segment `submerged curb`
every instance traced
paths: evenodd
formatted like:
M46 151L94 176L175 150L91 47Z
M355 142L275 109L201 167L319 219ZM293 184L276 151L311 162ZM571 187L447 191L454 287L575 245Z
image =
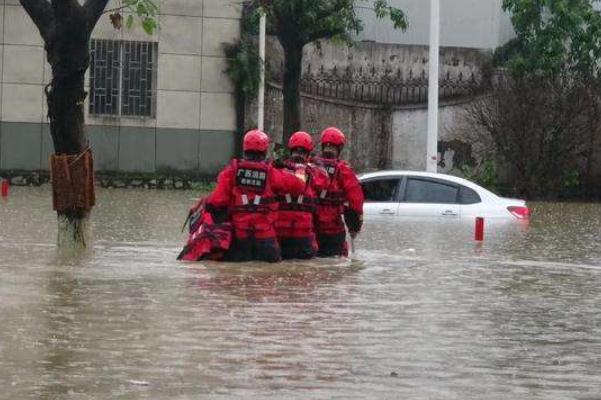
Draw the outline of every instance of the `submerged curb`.
M147 189L170 190L195 190L210 191L214 186L214 179L175 175L143 174L132 174L110 173L97 172L95 175L95 183L96 187L123 189ZM0 180L5 179L9 181L12 186L31 187L36 187L48 184L50 183L50 174L46 171L37 171L33 172L21 171L4 171L0 173Z

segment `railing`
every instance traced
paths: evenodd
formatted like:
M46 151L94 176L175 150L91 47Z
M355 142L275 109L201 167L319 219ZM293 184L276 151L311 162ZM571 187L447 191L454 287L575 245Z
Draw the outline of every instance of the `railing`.
M317 74L305 73L301 80L301 92L304 94L349 101L390 105L401 105L422 104L428 102L428 79L425 70L416 76L411 70L407 76L403 76L400 72L378 76L374 74L365 75L361 73L355 75L348 70L340 75L335 68L330 72L321 71ZM455 76L448 73L439 80L439 97L443 100L449 100L481 94L485 89L482 80L477 78L474 74L466 77L461 73ZM273 77L281 82L282 74Z

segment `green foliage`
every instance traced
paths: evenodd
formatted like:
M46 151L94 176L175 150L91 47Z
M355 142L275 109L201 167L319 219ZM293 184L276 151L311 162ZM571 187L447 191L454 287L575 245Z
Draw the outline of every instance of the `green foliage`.
M577 169L573 168L565 171L564 176L564 187L568 189L578 188L579 187L581 183L580 178L580 173Z
M159 9L154 0L124 0L122 6L116 9L107 11L115 11L118 15L120 10L126 10L129 14L126 19L125 24L128 29L132 29L136 18L140 19L142 28L148 35L152 35L158 28L158 17ZM114 21L120 21L120 14L118 19L111 19L115 28L119 29L121 24Z
M142 18L152 18L157 17L159 9L153 0L123 0L123 6L124 8Z
M147 17L142 20L142 26L146 33L150 35L158 28L157 20L152 17Z
M234 44L227 44L223 46L227 57L227 67L226 72L239 90L249 97L255 96L257 94L260 82L261 62L255 45L250 40L245 38Z
M507 60L507 65L515 76L535 76L554 77L567 73L577 75L598 77L600 65L598 61L601 57L601 14L593 8L593 4L600 0L503 0L503 8L512 13L512 22L517 34L517 44L514 43L513 52Z
M270 148L268 152L268 157L273 160L284 160L290 157L290 153L287 147L282 145L278 143L271 143Z
M129 15L127 19L127 21L126 25L128 29L131 29L133 25L133 21L134 21L133 15Z
M493 192L498 192L498 178L497 167L495 161L491 159L485 159L476 166L471 166L466 164L461 167L461 171L464 177L469 180L475 182Z
M251 32L255 30L258 19L258 13L263 12L266 16L268 32L276 35L283 48L285 56L283 91L284 99L283 143L298 128L301 120L299 103L300 99L300 83L302 67L302 49L306 44L318 42L325 39L331 39L335 41L352 42L351 35L360 33L363 28L363 24L356 12L356 7L360 6L364 7L370 5L378 18L389 18L397 28L406 29L407 25L407 19L405 15L400 9L390 6L388 0L249 0L250 23L244 29Z
M259 12L264 11L267 16L267 31L277 35L283 45L290 44L302 45L322 39L342 39L346 41L350 40L350 34L357 34L362 31L364 25L356 13L356 7L359 3L366 4L356 0L254 0L250 2L249 23L245 25L250 32L256 32ZM406 30L408 24L406 16L402 10L389 5L388 0L374 0L370 2L377 18L387 18L391 20L395 28Z
M389 17L393 24L396 29L400 29L404 30L408 27L408 23L405 15L403 11L397 8L390 6L386 0L374 0L374 11L377 17L381 19L384 18Z
M522 41L516 38L512 39L504 45L499 47L494 51L493 58L492 62L494 66L503 66L508 65L509 61L515 57L520 56L522 52L527 51L523 47Z

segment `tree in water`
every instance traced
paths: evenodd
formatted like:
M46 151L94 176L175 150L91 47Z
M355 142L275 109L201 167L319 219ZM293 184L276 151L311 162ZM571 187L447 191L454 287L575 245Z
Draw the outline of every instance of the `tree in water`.
M285 58L283 91L284 101L283 143L287 143L290 135L296 131L300 130L300 84L302 68L303 47L307 44L325 39L336 39L349 42L351 34L361 32L363 28L362 22L356 12L356 6L364 1L352 0L252 0L250 5L265 12L269 31L276 35L283 48ZM407 19L403 11L397 8L390 6L388 0L373 0L367 3L373 5L373 10L378 18L389 18L393 23L395 28L405 30L407 26Z
M125 23L131 28L134 14L142 19L142 25L146 32L150 33L157 28L156 16L158 9L152 0L125 0L122 7L111 10L105 10L109 0L86 0L82 5L76 0L20 0L21 4L38 29L44 42L47 58L52 70L52 79L45 89L48 106L48 116L55 152L66 168L61 175L68 176L68 184L62 187L88 185L86 199L73 199L86 191L76 187L72 190L58 191L55 184L59 184L59 176L53 176L53 190L55 207L57 211L59 226L58 239L59 247L74 244L82 247L86 247L85 232L85 223L94 202L93 173L90 150L84 129L84 101L87 94L84 89L84 78L90 62L90 40L92 31L103 14L111 12L110 18L115 28L120 28L122 20L120 9L132 12ZM77 177L68 169L74 164L83 162L80 160L88 160L87 177ZM57 204L70 206L57 208Z

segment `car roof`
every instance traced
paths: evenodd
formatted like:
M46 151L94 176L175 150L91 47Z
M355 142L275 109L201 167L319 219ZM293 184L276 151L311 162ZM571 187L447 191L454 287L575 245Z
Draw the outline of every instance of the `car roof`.
M385 170L381 171L377 171L360 174L358 179L362 180L374 178L392 177L399 176L405 176L409 175L413 176L445 180L466 186L479 192L484 192L494 197L498 198L499 197L495 194L477 184L466 179L451 175L421 171L403 170Z

